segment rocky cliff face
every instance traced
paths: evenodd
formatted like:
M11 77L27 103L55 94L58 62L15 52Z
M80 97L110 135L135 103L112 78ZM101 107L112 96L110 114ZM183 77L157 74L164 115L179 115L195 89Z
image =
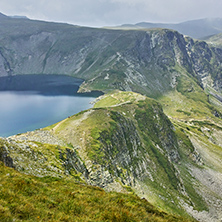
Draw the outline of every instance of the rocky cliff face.
M81 87L80 91L118 89L136 91L154 97L161 95L165 92L174 89L180 76L189 74L193 76L198 80L199 84L205 87L209 84L217 90L221 91L221 74L222 50L218 48L213 48L201 41L195 41L191 38L187 38L175 31L164 29L156 29L144 31L129 31L85 28L62 24L58 24L11 18L11 19L0 19L0 31L1 35L0 42L0 75L3 76L21 74L66 74L81 78L85 80Z
M194 209L202 212L209 208L203 197L199 192L198 188L193 188L189 181L194 180L192 175L199 170L201 170L202 161L199 154L183 131L178 126L174 127L170 121L163 112L159 103L144 96L135 93L123 92L118 92L100 97L95 105L95 108L82 112L46 129L31 132L0 140L1 144L1 160L18 170L24 173L37 176L70 177L87 183L91 185L99 186L109 191L133 192L140 196L145 198L162 209L179 214L183 214L186 210L192 214ZM192 174L187 168L187 163L192 170ZM196 178L195 183L199 183Z

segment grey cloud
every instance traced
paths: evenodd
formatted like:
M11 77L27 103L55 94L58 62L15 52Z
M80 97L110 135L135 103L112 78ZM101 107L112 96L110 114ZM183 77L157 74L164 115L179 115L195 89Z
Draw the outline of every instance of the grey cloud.
M8 15L25 15L34 19L42 19L52 21L56 21L67 22L75 24L94 26L115 25L127 23L134 23L143 21L158 22L179 22L187 20L210 17L221 17L222 0L218 0L172 0L98 0L37 0L1 0L0 7L1 12Z

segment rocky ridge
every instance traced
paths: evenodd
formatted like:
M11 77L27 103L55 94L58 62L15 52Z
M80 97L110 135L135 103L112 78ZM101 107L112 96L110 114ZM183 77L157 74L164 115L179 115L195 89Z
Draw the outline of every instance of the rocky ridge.
M84 79L85 81L80 88L81 92L96 90L106 91L112 89L116 89L139 92L152 97L157 97L175 88L179 81L184 75L189 79L195 77L198 84L205 88L209 85L221 93L221 67L222 49L210 46L205 41L197 41L182 35L175 31L164 29L136 30L118 30L96 29L61 24L10 18L12 19L0 19L1 26L0 31L1 35L0 44L0 76L7 76L21 74L65 74Z
M220 204L221 196L220 192L221 184L215 180L220 174L213 170L212 178L215 188L198 176L204 175L203 164L207 167L209 162L200 156L199 143L191 142L186 135L177 124L173 126L169 119L164 115L161 107L156 101L134 93L124 92L116 92L99 98L93 109L84 111L48 128L10 137L5 139L1 139L1 155L5 161L10 158L11 166L24 173L38 176L71 177L95 186L99 186L108 191L129 192L134 192L141 197L145 198L162 209L172 213L182 214L186 211L201 221L216 221L221 217Z

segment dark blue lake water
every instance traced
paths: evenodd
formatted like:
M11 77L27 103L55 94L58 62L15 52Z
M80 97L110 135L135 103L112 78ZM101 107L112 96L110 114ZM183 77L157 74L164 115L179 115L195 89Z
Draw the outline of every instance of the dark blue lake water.
M10 91L10 84L8 84L8 88L4 90L0 88L0 109L0 136L4 137L37 129L42 128L55 123L61 120L93 106L89 103L96 99L96 95L90 94L84 96L77 94L78 87L82 81L72 78L65 79L66 77L51 76L48 80L52 79L45 84L41 83L41 90L38 89L38 83L36 82L34 87L36 91L27 91L31 88L25 88L22 82L22 89L16 85L16 91ZM1 78L0 77L0 82L3 82ZM51 87L46 87L47 84Z

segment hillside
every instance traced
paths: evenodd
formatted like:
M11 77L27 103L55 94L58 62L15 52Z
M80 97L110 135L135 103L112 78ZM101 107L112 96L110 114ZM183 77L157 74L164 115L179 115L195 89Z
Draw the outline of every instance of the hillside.
M206 121L179 121L172 119L174 126L163 112L159 103L140 94L125 92L115 92L99 98L93 109L84 111L45 129L30 132L5 139L1 139L2 159L6 164L24 173L39 176L67 177L86 182L91 185L100 187L108 191L133 192L142 198L146 198L152 204L169 213L187 217L187 213L202 221L217 221L221 216L221 177L222 169L219 161L221 157L221 119L216 125ZM212 121L217 119L211 114Z
M192 221L187 218L178 217L170 215L158 210L145 200L139 198L133 194L107 193L103 190L97 187L90 186L76 182L70 179L60 179L51 177L39 178L22 174L4 166L0 162L0 169L1 181L0 194L1 198L0 203L0 219L2 222L7 221L72 221L80 222L93 221L116 221L120 222L133 221L152 221L156 222L161 221Z
M110 90L117 89L138 92L154 98L156 98L174 89L178 82L181 78L193 80L203 88L211 87L220 93L222 88L221 79L221 67L222 49L211 47L202 41L195 41L192 39L184 36L175 31L164 29L138 30L118 30L96 29L84 27L79 27L65 24L41 22L24 19L17 19L9 18L0 20L0 76L7 76L21 74L65 74L80 78L85 80L80 88L80 92L98 90L106 92Z

